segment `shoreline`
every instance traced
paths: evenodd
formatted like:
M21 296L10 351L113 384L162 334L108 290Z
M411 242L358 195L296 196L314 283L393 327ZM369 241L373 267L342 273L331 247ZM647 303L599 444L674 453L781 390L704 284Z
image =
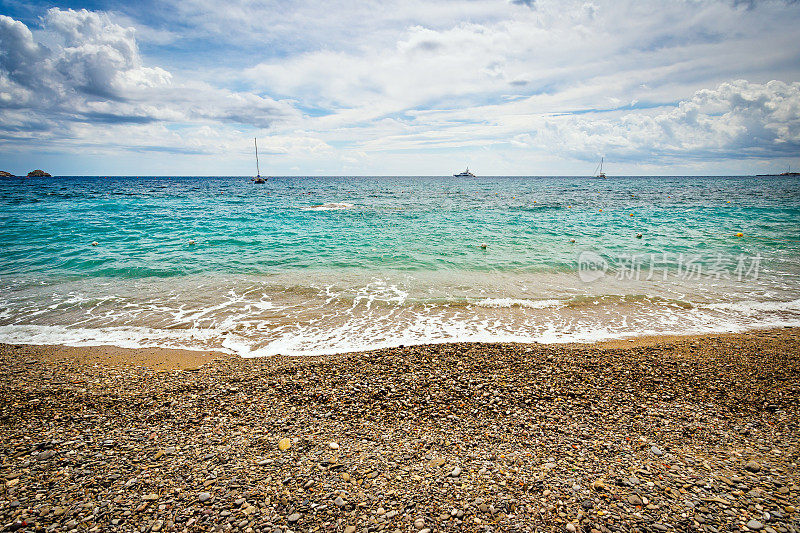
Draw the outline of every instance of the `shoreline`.
M643 531L800 531L800 448L800 327L738 333L616 341L606 344L435 344L326 356L243 358L220 353L0 345L0 525L19 531L230 531L249 532L572 531L576 532Z
M202 350L156 347L128 348L105 344L86 346L75 346L56 344L38 344L0 343L0 352L18 351L22 354L54 362L63 361L79 364L97 364L109 366L137 366L161 371L178 370L192 370L218 359L231 359L255 360L277 358L283 360L323 360L395 350L471 345L482 346L531 346L580 350L589 348L604 350L612 350L632 348L642 348L715 338L724 338L753 335L766 332L800 331L800 327L783 326L776 328L758 328L737 332L650 335L585 342L544 343L536 342L487 342L461 341L426 343L315 355L275 355L247 357L217 350Z

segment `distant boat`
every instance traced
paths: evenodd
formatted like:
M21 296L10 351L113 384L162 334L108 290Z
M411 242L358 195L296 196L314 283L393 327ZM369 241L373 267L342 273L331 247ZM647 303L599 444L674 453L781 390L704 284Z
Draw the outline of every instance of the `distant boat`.
M257 140L258 139L254 138L255 150L255 154L257 166L257 175L253 180L254 183L258 184L262 184L266 183L266 179L261 177L260 174L257 147Z
M469 171L469 170L468 166L465 171L452 175L455 177L475 177L475 175Z
M607 178L607 177L603 171L603 164L604 160L601 156L601 160L598 166L595 170L595 177L600 178Z

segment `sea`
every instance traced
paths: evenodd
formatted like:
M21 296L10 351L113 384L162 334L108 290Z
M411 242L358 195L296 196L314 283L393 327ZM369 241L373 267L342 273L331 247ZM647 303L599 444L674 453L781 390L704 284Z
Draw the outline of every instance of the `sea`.
M588 178L584 177L273 177L261 186L247 177L88 177L10 178L0 180L0 342L21 344L104 345L216 350L248 356L314 355L441 342L588 342L651 335L727 332L800 325L800 180L795 177L718 176L700 177L677 176Z

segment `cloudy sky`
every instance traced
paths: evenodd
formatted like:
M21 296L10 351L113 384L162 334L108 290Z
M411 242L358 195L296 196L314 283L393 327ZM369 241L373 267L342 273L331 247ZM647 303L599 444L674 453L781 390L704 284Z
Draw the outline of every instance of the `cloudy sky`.
M468 166L480 175L587 175L603 155L609 174L749 174L800 168L800 3L788 0L594 0L449 0L315 1L229 0L36 2L24 0L0 0L0 169L22 174L37 167L62 175L246 175L254 173L252 138L258 136L263 175L445 175Z

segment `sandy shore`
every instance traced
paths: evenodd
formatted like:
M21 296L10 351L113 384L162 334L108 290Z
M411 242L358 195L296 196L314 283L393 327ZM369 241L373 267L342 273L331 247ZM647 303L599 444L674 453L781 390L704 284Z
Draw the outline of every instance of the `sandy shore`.
M586 531L800 531L799 413L800 395L800 329L784 329L699 337L653 338L591 345L452 344L410 347L325 357L252 359L198 352L0 345L0 527L21 531Z

